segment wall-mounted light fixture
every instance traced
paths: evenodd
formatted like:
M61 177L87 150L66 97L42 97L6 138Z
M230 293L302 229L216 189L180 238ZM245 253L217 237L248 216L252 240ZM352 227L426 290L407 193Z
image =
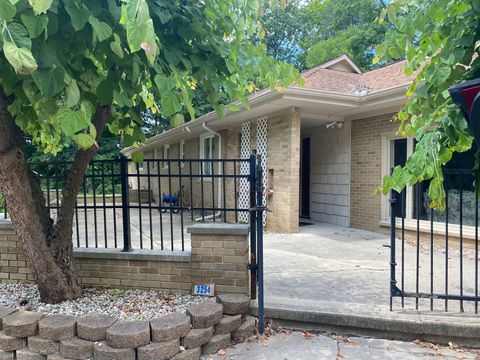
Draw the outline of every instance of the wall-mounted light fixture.
M335 121L330 123L329 123L324 126L328 129L335 128L342 129L344 124L343 121Z

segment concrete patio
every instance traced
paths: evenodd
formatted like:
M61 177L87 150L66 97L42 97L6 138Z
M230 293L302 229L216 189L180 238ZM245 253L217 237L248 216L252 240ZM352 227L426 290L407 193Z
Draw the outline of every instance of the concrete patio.
M434 312L430 311L430 299L419 299L419 311L415 311L415 299L405 299L405 308L402 310L400 298L394 299L394 312L389 311L390 261L390 240L388 235L325 224L303 226L298 234L265 234L265 300L267 316L284 320L308 323L323 323L332 328L349 326L353 328L365 327L374 332L390 332L393 337L401 338L400 333L410 333L412 337L417 331L430 332L442 342L446 337L479 334L478 319L472 303L464 302L465 313L461 313L459 301L449 301L449 313L444 313L444 300L434 300ZM416 274L416 245L405 242L405 291L414 291ZM445 290L445 253L442 247L435 246L434 251L434 290L442 294ZM449 294L459 294L459 250L451 243L449 254ZM422 244L419 258L420 262L419 289L424 292L430 292L430 248ZM464 253L464 294L474 295L474 251L468 248ZM399 241L397 251L397 264L401 263ZM397 269L397 278L400 287L400 269Z

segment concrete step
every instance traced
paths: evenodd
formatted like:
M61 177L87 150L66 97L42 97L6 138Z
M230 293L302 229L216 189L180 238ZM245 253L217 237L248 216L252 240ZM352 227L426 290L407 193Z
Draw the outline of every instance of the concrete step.
M368 304L331 302L318 300L269 297L265 303L265 316L283 326L295 329L316 330L339 333L346 335L369 336L381 338L410 341L416 339L443 344L453 342L459 345L470 347L480 347L480 316L470 313L452 313L424 311L402 310L389 311L386 306L373 306ZM251 302L250 313L257 316L258 312L258 305L256 300Z

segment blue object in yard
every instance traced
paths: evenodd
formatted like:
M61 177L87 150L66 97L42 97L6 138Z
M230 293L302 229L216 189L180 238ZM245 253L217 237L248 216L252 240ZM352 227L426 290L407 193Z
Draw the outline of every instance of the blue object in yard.
M178 195L176 194L162 194L162 203L161 210L164 214L167 210L167 208L170 208L173 213L177 213L179 212L178 203Z
M171 203L176 204L177 202L177 196L175 195L171 195L163 194L162 200L163 202L168 204Z

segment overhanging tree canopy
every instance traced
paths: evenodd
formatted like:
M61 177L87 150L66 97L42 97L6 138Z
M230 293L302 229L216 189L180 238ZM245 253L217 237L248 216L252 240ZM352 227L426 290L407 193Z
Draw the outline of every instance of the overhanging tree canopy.
M385 177L381 190L385 193L392 189L399 191L406 187L430 178L429 196L432 200L432 206L443 209L445 205L445 195L442 168L452 157L455 152L460 153L471 149L473 138L466 122L458 109L453 103L448 92L448 88L461 81L480 77L479 43L480 39L480 2L476 0L424 0L420 1L402 0L394 0L383 13L381 19L389 22L394 28L386 34L385 43L378 46L376 61L384 60L389 61L404 57L407 62L405 70L407 74L418 73L407 94L409 98L405 107L397 116L400 123L400 133L405 136L416 137L417 142L414 153L403 167L397 166L394 170L392 176Z
M291 66L267 57L264 44L252 44L247 40L253 36L262 38L263 30L259 22L260 7L256 0L204 0L0 0L1 46L3 50L0 56L0 189L8 202L14 228L20 239L31 270L38 283L42 300L56 302L80 296L81 289L71 267L72 249L71 235L75 199L89 161L96 153L102 131L106 125L111 132L122 136L126 145L135 145L144 140L142 112L148 111L154 114L160 112L176 126L184 121L183 108L194 118L192 98L197 87L201 87L215 110L221 117L227 108L235 111L236 105L224 106L221 101L226 97L239 100L244 106L248 106L247 95L256 88L252 78L275 87L289 86L293 81L300 81L298 73ZM25 159L24 140L25 133L46 153L57 154L72 140L79 147L62 195L62 204L55 223L49 218L42 192Z

